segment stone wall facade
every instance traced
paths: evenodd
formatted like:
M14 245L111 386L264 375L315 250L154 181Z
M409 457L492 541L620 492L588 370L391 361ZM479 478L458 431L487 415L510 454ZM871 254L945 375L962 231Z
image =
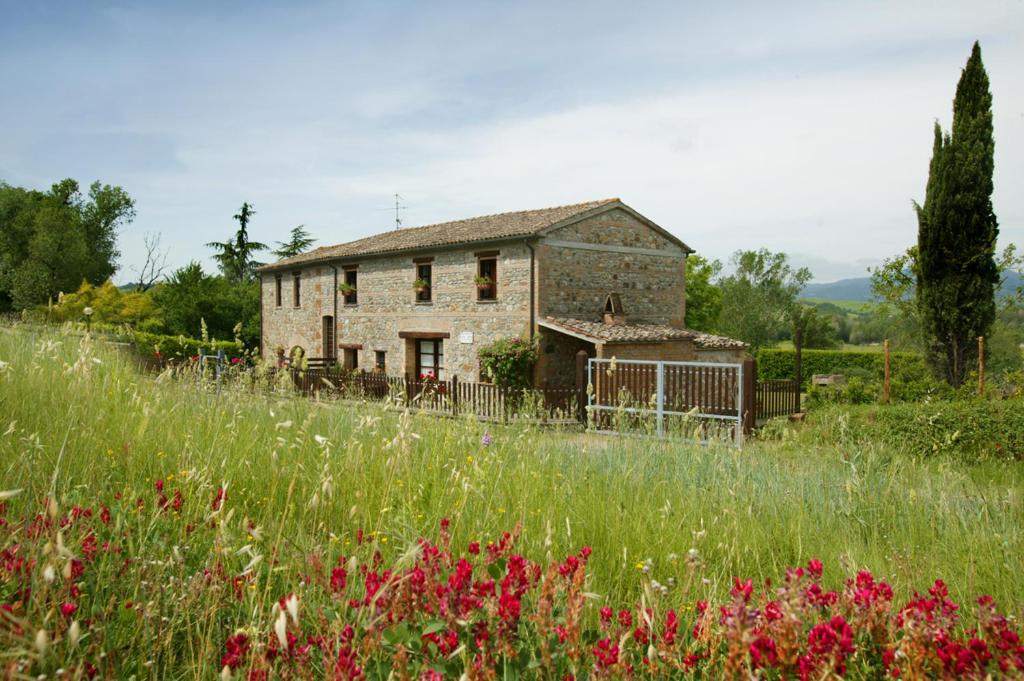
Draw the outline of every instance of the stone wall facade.
M344 360L346 351L356 353L357 367L368 370L374 368L378 350L384 352L386 374L403 375L415 372L415 338L400 338L400 334L448 334L441 339L446 377L474 381L479 379L478 349L499 338L530 334L530 250L520 241L485 247L474 246L405 255L348 260L331 263L338 268L339 283L344 280L344 267L357 268L357 305L345 305L343 293L338 292L335 332L339 361ZM300 307L292 306L292 272L262 274L263 352L269 358L280 347L288 354L295 345L304 348L308 356L324 357L330 355L323 345L323 316L334 316L334 271L328 265L314 265L303 268ZM474 280L478 265L477 253L497 250L497 295L495 300L479 301ZM431 302L418 302L412 285L417 276L417 262L431 257ZM275 306L275 274L282 275L282 307Z
M442 345L444 378L479 381L479 349L499 338L531 334L531 302L535 305L534 323L545 316L600 320L607 294L618 292L628 321L684 326L686 254L680 246L627 210L614 208L530 239L533 249L522 239L485 245L473 244L420 250L404 254L340 259L328 264L310 264L291 270L262 272L262 352L266 358L301 347L308 357L335 357L348 366L372 370L381 351L386 374L408 375L416 372L417 336L432 335ZM582 349L594 356L595 344L547 329L543 330L535 382L539 385L567 387L575 383L575 354ZM641 359L686 360L698 357L690 341L604 346L602 356ZM478 257L497 251L497 299L479 301L474 277L478 272ZM412 285L422 260L429 258L432 268L431 302L418 302ZM356 268L357 304L347 305L337 285L345 281L345 268ZM334 348L325 347L324 319L334 331ZM300 302L293 304L293 273L300 273ZM281 279L281 306L276 305L276 277ZM536 300L530 301L532 272Z
M600 318L606 297L611 292L619 293L628 321L666 324L683 328L685 316L686 253L677 245L626 211L614 209L556 230L546 235L537 246L538 300L540 316L565 317L589 320Z

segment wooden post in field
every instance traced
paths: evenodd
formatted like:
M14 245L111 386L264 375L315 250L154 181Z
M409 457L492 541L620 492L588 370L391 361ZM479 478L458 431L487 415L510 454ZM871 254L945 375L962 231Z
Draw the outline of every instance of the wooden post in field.
M797 325L794 331L795 367L795 377L796 381L793 398L794 404L791 413L796 413L801 411L802 368L802 357L803 329L801 325Z
M891 398L890 385L890 344L888 339L884 339L884 372L883 395L883 402L887 404L889 403Z
M985 340L984 336L978 336L979 367L978 372L978 395L984 395L985 373Z
M587 370L588 356L585 350L580 350L576 355L576 388L577 416L581 423L586 423L587 389Z

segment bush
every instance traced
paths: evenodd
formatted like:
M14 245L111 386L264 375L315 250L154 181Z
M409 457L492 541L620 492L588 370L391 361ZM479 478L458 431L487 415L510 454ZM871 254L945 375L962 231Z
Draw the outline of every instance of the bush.
M166 360L183 360L199 355L201 350L205 354L215 354L222 349L228 359L244 356L244 345L239 341L204 341L183 336L174 336L157 334L138 331L127 331L122 337L134 344L136 348L142 355L147 357L156 355Z
M963 399L955 401L939 401L926 404L899 404L871 410L859 424L862 433L873 439L895 444L916 455L928 456L940 453L953 453L971 460L1002 459L1024 460L1024 400L1017 399L1007 400Z
M518 337L499 339L479 350L483 374L499 385L510 387L529 387L532 382L531 372L537 360L539 339L529 339Z
M880 352L854 352L804 349L802 353L802 387L806 388L814 374L831 374L836 373L882 381L884 372L884 355ZM756 353L758 376L760 380L791 379L795 372L795 351L790 349L763 348ZM891 378L894 384L897 380L932 380L922 354L907 352L892 352L890 356Z
M820 406L824 404L869 404L877 402L881 394L881 386L877 382L866 380L859 376L854 376L843 382L829 387L811 386L808 390L808 407Z

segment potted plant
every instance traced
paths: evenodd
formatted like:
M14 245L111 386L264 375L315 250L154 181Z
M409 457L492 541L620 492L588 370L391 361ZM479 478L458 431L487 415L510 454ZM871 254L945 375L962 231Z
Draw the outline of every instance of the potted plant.
M339 284L339 290L344 296L349 296L357 292L357 288L353 286L346 282L342 282L344 283Z
M493 286L493 282L490 277L478 275L474 277L474 281L478 289L483 290L489 289Z
M419 294L424 292L430 288L430 284L425 280L421 278L418 278L413 281L413 288L415 292Z

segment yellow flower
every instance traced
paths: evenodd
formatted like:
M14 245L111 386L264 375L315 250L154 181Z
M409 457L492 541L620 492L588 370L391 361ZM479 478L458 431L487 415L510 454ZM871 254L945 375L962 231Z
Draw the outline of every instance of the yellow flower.
M467 456L466 459L467 463L473 463L473 459L474 460L472 456Z

